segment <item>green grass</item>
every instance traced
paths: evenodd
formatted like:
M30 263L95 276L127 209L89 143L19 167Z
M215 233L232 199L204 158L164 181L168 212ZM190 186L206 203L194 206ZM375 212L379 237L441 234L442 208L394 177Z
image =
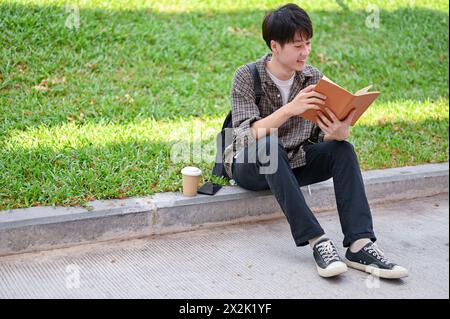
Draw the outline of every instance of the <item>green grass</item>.
M214 151L214 137L230 107L229 94L232 76L236 68L258 58L267 51L260 35L260 25L265 12L283 3L275 1L141 1L79 1L80 29L64 27L70 12L64 1L0 1L0 209L47 205L79 205L93 199L120 198L181 190L179 171L183 166L193 164L205 170L205 180L227 183L210 175ZM362 170L448 161L448 81L448 1L328 1L298 2L310 13L315 29L312 54L309 62L320 69L330 78L353 92L373 82L374 89L382 91L380 97L352 130L350 141L355 144ZM375 3L381 9L379 28L371 29L365 26L368 3ZM176 162L171 155L174 146L191 148L191 157ZM205 148L199 163L199 142Z

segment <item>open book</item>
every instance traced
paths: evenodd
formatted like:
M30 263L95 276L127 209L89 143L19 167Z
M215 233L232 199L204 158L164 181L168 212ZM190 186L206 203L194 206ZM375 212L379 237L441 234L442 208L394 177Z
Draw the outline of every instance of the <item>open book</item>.
M325 105L320 105L322 112L328 118L330 118L325 110L325 106L329 108L336 116L340 120L344 120L353 109L357 109L351 124L353 126L356 122L378 96L381 93L376 91L372 92L368 92L372 85L370 85L358 91L354 94L352 94L324 76L317 84L314 90L328 97L325 100ZM313 122L317 123L317 116L316 114L317 110L309 110L304 113L301 116Z

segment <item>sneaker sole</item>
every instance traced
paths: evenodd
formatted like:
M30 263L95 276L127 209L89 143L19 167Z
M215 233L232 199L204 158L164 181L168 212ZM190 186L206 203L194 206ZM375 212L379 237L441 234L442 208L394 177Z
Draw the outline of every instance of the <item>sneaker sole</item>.
M321 277L326 277L324 278L333 277L339 275L347 271L348 269L347 265L346 264L342 262L342 264L338 267L334 267L330 269L323 269L316 265L318 273Z
M354 262L351 261L345 258L345 262L348 266L349 267L362 271L366 272L378 277L386 279L398 279L403 278L408 276L408 271L398 270L391 270L381 269L373 266L367 265L361 265L360 263Z

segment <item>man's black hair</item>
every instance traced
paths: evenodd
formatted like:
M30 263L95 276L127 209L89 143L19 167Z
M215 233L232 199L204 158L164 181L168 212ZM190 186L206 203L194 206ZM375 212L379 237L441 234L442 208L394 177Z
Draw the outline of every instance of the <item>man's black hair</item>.
M271 40L277 41L282 47L287 43L294 41L294 37L298 32L304 40L312 38L313 34L313 27L310 18L306 12L296 4L289 3L269 12L265 17L263 21L262 28L263 37L268 47L271 49L270 44Z

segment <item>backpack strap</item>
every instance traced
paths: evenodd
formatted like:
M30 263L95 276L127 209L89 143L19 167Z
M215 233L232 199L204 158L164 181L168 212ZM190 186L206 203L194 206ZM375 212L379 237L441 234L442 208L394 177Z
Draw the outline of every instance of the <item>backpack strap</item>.
M255 101L256 105L260 106L259 105L261 98L263 95L264 94L262 89L260 76L256 66L256 63L255 62L247 64L247 66L251 72L253 77L254 83Z
M222 126L222 130L226 129L227 128L232 128L232 113L230 110L226 117L224 121Z

